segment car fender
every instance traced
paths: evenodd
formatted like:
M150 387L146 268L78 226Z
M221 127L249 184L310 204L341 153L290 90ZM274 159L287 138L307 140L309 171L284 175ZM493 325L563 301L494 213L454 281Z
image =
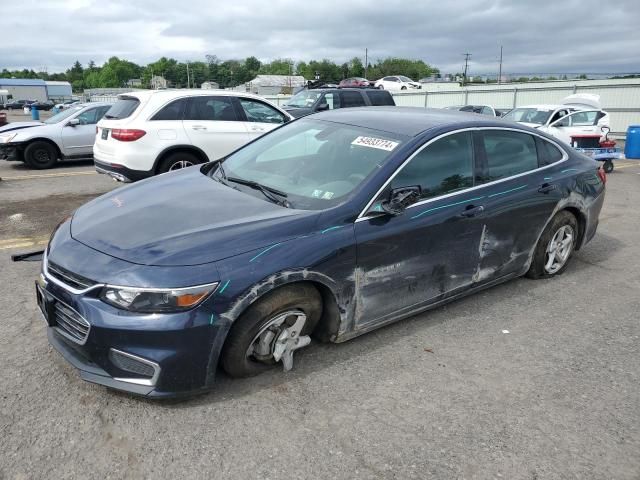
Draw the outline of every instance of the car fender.
M205 159L205 163L211 161L206 153L200 148L194 145L190 144L178 144L169 146L164 149L157 155L152 168L151 171L156 172L160 162L163 157L168 153L175 150L191 150L198 153Z

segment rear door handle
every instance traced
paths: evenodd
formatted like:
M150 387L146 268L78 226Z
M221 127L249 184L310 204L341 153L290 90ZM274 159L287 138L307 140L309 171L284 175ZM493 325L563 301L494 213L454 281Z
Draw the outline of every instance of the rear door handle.
M207 128L206 126L200 125L193 125L191 128L194 130L206 130Z
M251 129L253 131L257 131L261 132L266 130L262 127L256 126L252 126Z
M542 184L538 190L538 192L543 193L548 193L557 189L557 185L553 184L545 183L546 184Z
M477 206L469 205L460 215L463 217L473 217L477 215L478 215L484 211L484 207L482 206Z

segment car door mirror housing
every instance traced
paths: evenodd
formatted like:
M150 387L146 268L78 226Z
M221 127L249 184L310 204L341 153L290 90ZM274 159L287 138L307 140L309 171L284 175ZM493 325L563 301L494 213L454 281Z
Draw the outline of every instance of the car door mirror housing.
M398 188L391 190L388 200L384 201L380 204L381 209L386 213L395 216L402 214L406 208L420 198L421 194L421 187L417 185L415 186L411 186Z
M77 118L73 118L68 121L67 126L71 126L74 127L78 125L80 125L80 120Z
M329 110L329 104L325 103L321 103L316 107L316 111L324 111Z

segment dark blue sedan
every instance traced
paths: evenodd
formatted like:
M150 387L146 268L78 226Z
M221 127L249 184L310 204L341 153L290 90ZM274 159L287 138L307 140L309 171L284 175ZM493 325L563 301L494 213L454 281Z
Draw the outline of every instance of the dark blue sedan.
M156 398L211 388L219 366L234 378L253 375L280 363L285 371L293 367L294 353L315 338L324 341L341 342L400 319L522 275L540 279L563 273L573 253L594 237L605 192L605 176L595 162L541 132L511 123L466 113L390 107L336 110L291 122L219 161L174 172L116 190L81 207L53 233L36 288L51 344L91 382Z

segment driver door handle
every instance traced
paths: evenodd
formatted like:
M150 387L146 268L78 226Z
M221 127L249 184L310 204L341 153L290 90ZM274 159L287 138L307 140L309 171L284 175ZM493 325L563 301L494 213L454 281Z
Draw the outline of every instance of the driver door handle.
M190 127L194 130L207 130L207 127L203 125L194 125Z
M463 217L468 217L466 218L474 217L477 215L481 214L484 210L484 206L477 206L469 205L460 215Z
M545 183L543 184L542 184L538 190L538 192L543 193L548 193L557 189L557 185L553 184Z

